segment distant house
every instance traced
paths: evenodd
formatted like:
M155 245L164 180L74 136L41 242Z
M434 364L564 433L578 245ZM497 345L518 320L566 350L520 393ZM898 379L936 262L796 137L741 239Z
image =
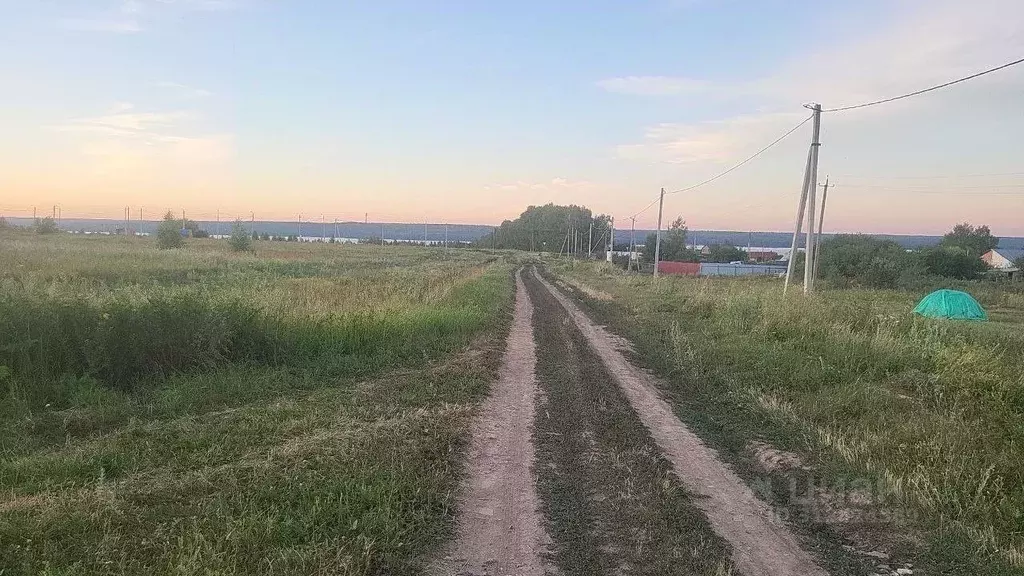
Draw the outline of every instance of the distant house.
M753 249L747 252L749 262L772 262L777 261L782 257L779 253L767 250L755 250Z
M999 270L1003 270L1011 268L1016 268L1014 262L1024 256L1024 249L1005 249L997 248L987 252L981 256L982 260L986 262L990 267Z
M981 256L982 260L995 272L1004 274L1011 279L1019 279L1021 276L1021 270L1016 266L1015 262L1024 256L1024 249L1003 249L997 248L987 252Z

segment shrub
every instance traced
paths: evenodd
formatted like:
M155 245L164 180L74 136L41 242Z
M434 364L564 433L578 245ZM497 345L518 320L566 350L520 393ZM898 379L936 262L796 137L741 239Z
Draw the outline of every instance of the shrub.
M824 241L821 246L819 270L822 277L835 282L839 285L850 284L878 288L894 288L898 285L902 271L909 263L910 259L903 248L897 242L876 239L866 235L839 235Z
M179 248L184 245L184 241L181 235L179 223L171 212L167 212L162 222L159 224L157 232L157 244L160 249L170 249Z
M234 251L245 252L252 250L252 239L249 233L244 227L240 221L236 221L232 228L232 233L229 242Z
M922 250L920 254L928 273L939 276L964 280L978 279L987 269L985 262L965 249L955 248L944 248L940 247Z
M59 231L55 221L52 217L44 217L46 218L36 220L34 228L38 234L53 234Z

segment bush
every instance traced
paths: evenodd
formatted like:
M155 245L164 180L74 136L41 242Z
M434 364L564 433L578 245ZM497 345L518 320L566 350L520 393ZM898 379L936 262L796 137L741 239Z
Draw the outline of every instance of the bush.
M234 251L243 252L249 252L252 248L252 239L249 233L244 227L240 221L236 221L232 228L232 233L229 242Z
M37 234L53 234L59 231L55 221L52 217L44 217L46 218L36 220L34 227Z
M928 273L939 276L964 280L972 280L981 277L989 269L985 262L965 249L957 248L946 248L939 247L922 250L920 254Z
M179 223L171 212L167 212L162 222L159 224L157 232L157 244L160 249L170 249L179 248L184 245L184 241L181 235Z
M892 241L876 239L866 235L839 235L822 242L819 264L819 272L822 277L834 282L838 285L855 285L877 288L893 288L898 287L902 271L909 265L911 259L900 244Z

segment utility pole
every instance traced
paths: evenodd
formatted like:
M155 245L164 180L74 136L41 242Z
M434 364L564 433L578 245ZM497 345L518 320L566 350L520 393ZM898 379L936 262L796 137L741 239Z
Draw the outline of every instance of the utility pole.
M630 220L631 218L630 240L628 258L627 265L627 272L630 271L633 264L635 248L635 223L636 217L631 215Z
M611 220L609 235L609 248L607 256L607 262L613 262L614 242L614 217L612 217Z
M423 244L425 248L428 244L427 245L428 232L428 227L427 220L428 219L424 218L424 227Z
M815 251L815 259L813 269L813 277L817 279L820 259L820 248L822 240L823 221L824 221L826 203L827 199L827 192L829 188L829 178L827 175L826 180L823 186L823 194L817 233Z
M659 208L656 238L654 269L653 275L656 279L659 275L660 253L661 236L661 232L663 213L663 205L665 193L664 188L661 188L659 200Z
M321 241L326 241L326 225L324 216L322 213L322 228Z
M385 227L383 221L381 224L381 247L384 247L385 243L384 239L385 233Z
M814 121L814 129L806 163L801 193L799 198L794 231L784 285L784 294L786 294L794 272L796 257L798 253L799 240L802 229L802 225L808 197L808 193L811 183L812 164L815 160L815 153L818 130L820 126L820 114L821 108L820 104L815 104Z
M814 264L816 257L816 246L814 224L814 220L817 213L815 206L817 193L817 177L820 143L820 123L821 107L819 103L813 107L814 112L813 131L811 148L813 159L808 187L807 223L808 229L804 276L804 294L813 293L815 279L813 274Z
M297 227L297 241L301 243L301 214L298 214Z
M217 217L216 230L216 235L219 237L221 235L220 230L220 211L218 208L216 219Z
M338 239L339 235L338 223L338 219L336 217L334 220L335 231L334 235L335 239Z
M588 250L587 254L589 260L590 256L591 258L593 245L592 239L593 233L593 221L590 222L588 237Z
M444 244L445 250L447 253L448 247L448 223L445 223L444 228Z
M250 233L250 237L254 231L254 212L251 212L251 218Z
M366 213L364 213L364 224L367 224L368 222L368 212Z

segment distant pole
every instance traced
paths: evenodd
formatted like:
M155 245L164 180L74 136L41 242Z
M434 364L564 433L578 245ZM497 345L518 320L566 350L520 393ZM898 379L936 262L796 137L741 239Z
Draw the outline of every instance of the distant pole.
M250 232L250 236L254 231L254 212L251 212L251 219Z
M811 150L813 160L808 185L807 224L808 228L804 276L804 293L809 294L814 292L814 281L813 270L816 257L816 248L814 224L814 219L817 212L815 207L817 184L817 177L820 143L820 117L822 109L820 103L813 106L814 113Z
M382 248L385 244L384 239L385 233L385 229L383 221L381 224L381 244Z
M591 257L592 253L593 244L592 240L593 234L593 224L592 220L589 227L588 238L588 250L587 254L589 259Z
M822 240L823 221L824 221L826 203L827 199L827 192L829 188L829 178L827 175L823 188L822 202L816 239L815 254L815 259L813 269L813 277L817 279L818 275L820 258L820 248Z
M220 212L218 208L217 213L216 233L217 237L221 235L220 230Z
M140 227L143 222L144 224L144 207L140 207L140 213L139 211L140 221Z
M663 213L663 204L665 193L664 188L661 188L659 200L659 208L656 238L654 269L653 275L656 279L659 275L660 253L661 236L661 232Z
M448 223L445 223L444 228L444 245L446 252L448 248L448 229L449 231Z
M364 213L364 224L367 224L368 222L368 212L366 213Z
M627 265L627 272L631 270L633 263L635 248L635 224L636 216L631 216L630 244Z
M497 227L492 227L492 250L496 249L496 243Z
M54 220L56 220L56 205L53 205L52 210L52 214L51 218Z
M608 261L611 262L611 253L615 251L615 217L611 215L611 230L608 231Z
M338 223L338 219L336 218L334 220L335 232L334 236L336 240L339 236Z
M812 135L812 144L808 153L801 192L798 202L798 206L794 228L794 233L791 246L784 285L784 294L786 294L795 269L795 262L798 252L799 240L802 229L802 224L806 208L808 189L810 185L811 168L813 159L814 139Z
M37 213L36 208L37 207L33 206L33 219L34 221L37 220Z
M327 240L326 239L326 225L324 216L322 213L322 228L321 241Z
M301 243L301 214L298 214L297 227L297 241Z
M424 218L424 227L423 244L426 248L427 245L428 233L428 225L427 220L428 219Z

